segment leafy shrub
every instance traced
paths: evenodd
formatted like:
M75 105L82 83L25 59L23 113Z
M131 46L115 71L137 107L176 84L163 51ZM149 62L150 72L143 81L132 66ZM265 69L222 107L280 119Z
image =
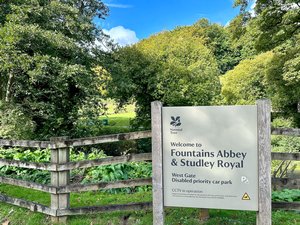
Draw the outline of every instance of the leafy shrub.
M35 124L32 121L21 109L21 108L15 105L10 105L1 101L0 102L0 138L15 139L27 139L33 137L33 132L35 128Z
M45 184L50 183L50 173L51 172L32 169L27 169L9 166L2 166L4 167L0 167L0 176L4 176L19 179ZM18 160L30 162L49 162L50 160L50 150L46 149L40 150L42 149L32 150L34 151L29 150L25 150L18 148L12 148L10 149L0 149L0 158L5 159Z
M94 167L85 169L75 169L71 171L71 182L80 183L91 183L104 182L151 177L152 171L152 167L151 163L137 162L122 164L115 164L111 165ZM19 160L30 162L50 162L50 149L25 150L18 148L12 148L10 149L0 149L0 158L4 159ZM0 176L3 176L30 181L45 184L50 184L50 172L31 169L27 169L9 166L0 167ZM107 155L102 151L96 148L91 148L89 153L81 151L75 149L71 149L70 156L70 161L77 161L98 159L107 157ZM145 191L152 188L148 186L141 187L114 189L108 191L112 193L125 192Z
M299 202L300 200L300 190L298 189L284 189L281 191L273 191L272 194L272 201L277 201L294 202Z
M273 136L271 137L272 151L275 152L295 152L299 151L300 147L300 138L298 137L285 136L277 135L278 136ZM272 160L272 171L275 171L278 167L282 161L280 160ZM288 169L291 173L295 168L297 164L297 162L291 162L288 168Z
M88 183L107 182L112 181L132 179L143 178L147 178L152 176L152 164L143 162L135 162L131 163L123 164L119 164L104 166L100 166L90 169L89 171L81 183ZM107 192L114 193L124 192L128 193L138 191L144 191L151 190L151 186L138 186L140 187L128 188L111 189Z

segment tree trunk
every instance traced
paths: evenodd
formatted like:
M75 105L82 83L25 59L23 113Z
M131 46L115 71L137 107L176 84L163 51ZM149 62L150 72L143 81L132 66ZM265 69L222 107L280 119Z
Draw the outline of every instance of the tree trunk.
M13 71L12 70L9 74L9 77L7 83L6 93L5 98L5 102L9 102L10 101L11 91L13 81L14 75Z

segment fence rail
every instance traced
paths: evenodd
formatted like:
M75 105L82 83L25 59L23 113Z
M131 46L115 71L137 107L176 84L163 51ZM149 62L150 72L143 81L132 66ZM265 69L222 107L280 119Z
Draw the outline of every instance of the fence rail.
M152 157L151 153L143 153L114 157L110 157L92 160L88 160L73 162L66 161L64 163L52 160L48 163L25 162L23 161L0 159L0 166L14 166L22 168L45 170L49 171L54 174L53 179L59 175L74 169L85 168L121 163L145 161L151 161ZM22 141L0 140L0 146L15 147L40 148L47 148L51 149L51 156L56 157L57 153L61 154L62 148L69 152L69 147L74 147L91 145L126 140L132 140L151 137L151 131L136 132L87 138L65 140L55 139L51 141ZM93 191L101 189L105 189L129 187L148 185L152 184L152 178L125 180L111 182L102 182L91 184L68 184L68 182L63 185L59 183L56 185L45 185L21 180L4 177L0 177L0 183L8 184L23 187L29 188L49 193L54 196L67 195L74 192ZM0 202L4 202L23 207L58 218L71 215L80 215L88 213L93 213L109 211L124 210L133 210L148 209L152 207L152 203L148 202L117 205L97 206L74 208L67 207L63 208L59 208L59 203L51 202L51 208L37 203L15 198L0 194ZM284 178L272 178L272 185L287 188L300 188L300 179ZM284 153L272 152L272 160L300 160L300 153ZM300 129L276 128L272 128L272 134L279 135L300 136ZM280 208L285 209L300 209L300 203L273 202L272 205L274 209Z
M300 129L298 128L272 128L271 130L271 134L274 135L281 135L294 136L298 136L299 138L300 134Z

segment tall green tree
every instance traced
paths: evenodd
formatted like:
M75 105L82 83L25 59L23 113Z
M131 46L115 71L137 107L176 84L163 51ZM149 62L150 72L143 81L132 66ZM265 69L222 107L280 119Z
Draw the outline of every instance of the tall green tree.
M107 15L107 9L101 1L95 0L66 0L62 1L56 0L15 0L9 1L1 0L0 6L0 101L9 108L13 105L20 109L24 115L32 120L35 125L35 132L41 137L46 137L54 135L70 135L74 129L74 124L78 116L78 109L92 96L98 94L97 86L99 82L99 78L92 69L98 64L95 56L101 55L102 50L94 44L96 40L103 41L106 37L96 26L93 22L95 16L102 18Z
M222 102L220 103L232 105L239 104L255 104L256 100L261 98L270 97L268 93L266 74L270 63L273 59L274 53L270 52L266 52L259 55L252 59L246 59L241 61L234 69L229 71L221 77L222 91L221 90Z
M300 33L300 5L299 0L255 0L254 15L259 32L258 37L256 41L256 48L261 51L270 50L296 35ZM249 5L254 2L251 0L235 0L235 6L240 6L241 8L242 15L250 15L247 12Z
M189 29L193 30L193 36L197 38L201 37L204 41L204 45L209 48L212 52L217 62L219 70L221 74L225 74L229 70L233 69L233 67L237 65L241 59L241 53L240 49L235 46L233 41L231 37L230 30L218 24L211 23L206 19L200 19L194 24L190 27L185 27L185 29Z
M137 108L138 124L147 127L150 125L150 102L156 100L161 100L166 105L210 105L215 97L219 94L220 89L218 64L211 50L206 46L203 37L194 35L195 27L190 29L183 27L167 32L160 33L140 42L134 46L121 49L114 54L114 60L109 69L112 77L110 88L110 92L113 96L126 101L133 99L136 101Z
M274 55L266 67L266 77L267 91L268 95L272 100L274 110L283 113L285 113L293 118L296 126L300 126L300 118L298 110L300 99L299 76L300 71L299 60L300 48L299 50L300 22L300 4L298 0L256 0L255 3L254 12L251 19L247 22L246 27L252 26L253 45L258 53L271 50L274 54ZM246 13L250 5L254 1L244 0L236 0L236 5L241 6L241 14L242 18Z
M300 48L299 44L300 40L300 34L294 38L292 38L274 49L274 55L273 59L269 62L268 67L266 74L267 81L268 85L268 92L272 97L272 101L274 109L280 112L284 112L287 116L292 117L297 127L300 127L300 115L299 111L300 95Z

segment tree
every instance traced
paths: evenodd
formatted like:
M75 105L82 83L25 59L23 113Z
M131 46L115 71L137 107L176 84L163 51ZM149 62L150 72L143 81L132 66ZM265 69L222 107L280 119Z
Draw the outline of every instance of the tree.
M233 40L230 33L227 31L230 30L218 24L211 23L206 19L199 19L195 24L190 27L186 27L185 29L189 29L193 30L193 36L204 39L204 45L209 48L212 52L214 56L217 61L219 70L221 74L225 74L229 70L233 69L233 67L237 65L241 59L240 49L234 46Z
M135 46L123 48L114 54L114 60L109 69L112 77L110 88L111 95L124 101L127 101L133 98L136 101L138 122L139 126L149 127L150 123L150 102L156 100L161 100L166 105L207 105L211 104L215 96L219 94L220 87L219 80L219 72L217 63L211 51L204 45L204 41L202 37L193 36L194 29L188 29L184 28L178 28L173 31L160 33L140 42Z
M87 100L91 96L98 94L97 86L100 80L92 69L98 64L95 55L101 55L101 49L95 45L95 40L105 40L105 37L93 22L94 16L103 17L107 14L107 9L101 1L93 0L86 1L82 0L67 0L63 1L55 0L50 1L46 0L15 0L11 1L1 1L0 14L0 101L18 107L35 125L35 132L45 139L47 136L72 134L75 122L78 116L78 110Z
M273 107L276 111L283 112L288 116L293 118L295 124L298 128L300 124L300 116L298 110L300 99L300 48L299 44L300 40L300 34L298 36L287 41L283 44L279 46L274 49L274 56L272 60L268 63L268 67L266 73L267 82L268 86L268 91L272 97L272 101Z
M272 61L274 54L270 52L260 54L253 59L246 59L241 61L233 70L229 71L223 76L221 78L222 89L221 91L222 99L223 99L222 103L235 105L236 104L255 104L255 100L270 96L267 92L266 72L268 68L270 61Z
M261 51L270 50L279 45L283 43L299 33L300 29L300 5L298 0L256 0L255 11L255 18L258 28L260 32L256 41L256 48ZM251 1L252 0L235 0L235 6L241 6L242 15L250 15L245 12L247 12L247 8Z

